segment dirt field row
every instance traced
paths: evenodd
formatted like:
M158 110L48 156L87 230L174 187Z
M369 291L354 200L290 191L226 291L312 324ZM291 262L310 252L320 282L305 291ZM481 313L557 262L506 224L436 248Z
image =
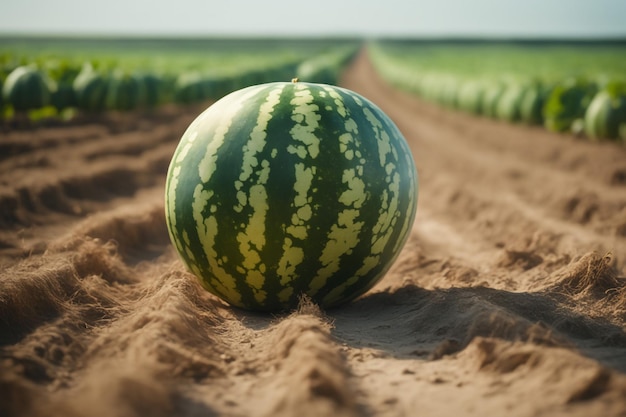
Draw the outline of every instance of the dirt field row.
M169 161L182 132L202 108L164 108L151 115L114 115L67 125L5 131L0 140L0 415L15 416L418 416L592 416L626 416L626 147L611 143L593 143L533 127L515 126L443 110L392 89L379 79L364 54L346 72L342 84L373 100L396 122L411 146L421 179L418 213L411 236L392 270L371 292L349 305L324 312L308 302L290 314L268 316L233 309L204 291L182 267L169 243L163 215L163 183Z

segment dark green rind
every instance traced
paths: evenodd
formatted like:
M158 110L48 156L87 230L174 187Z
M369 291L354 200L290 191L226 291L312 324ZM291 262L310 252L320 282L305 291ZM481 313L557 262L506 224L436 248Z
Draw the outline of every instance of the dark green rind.
M78 108L82 110L93 112L101 111L105 109L108 83L107 79L102 75L93 70L90 66L85 66L77 76L73 83L73 87Z
M342 172L353 165L339 150L338 137L345 132L345 119L340 115L332 98L320 99L316 94L326 86L305 84L314 94L322 121L313 134L321 140L317 159L309 154L303 159L288 152L286 147L294 142L289 132L297 123L290 119L296 83L274 83L252 87L258 91L233 118L223 146L219 149L215 173L202 188L216 193L217 210L214 214L219 220L216 248L229 257L223 268L236 277L237 291L241 296L241 303L231 298L210 281L215 278L205 254L192 212L194 190L201 181L197 169L205 154L207 145L214 137L216 125L211 116L202 121L197 120L189 127L173 157L166 188L166 214L171 237L186 265L196 264L201 273L200 279L208 290L238 306L256 310L280 310L294 306L301 293L311 293L308 284L322 266L320 259L330 229L345 206L337 200L346 187L342 182ZM417 198L417 176L408 146L395 125L373 103L346 90L331 87L340 94L349 113L358 125L360 149L366 161L363 170L367 197L356 221L366 223L358 235L358 244L348 253L340 255L339 270L313 295L313 299L326 307L343 303L362 294L374 285L389 268L409 234L414 217ZM268 123L266 142L256 159L270 161L270 171L266 186L267 200L271 204L265 220L265 245L259 253L266 268L263 289L268 294L262 303L255 299L253 290L235 268L244 262L236 237L252 212L249 204L239 214L232 208L237 204L235 183L239 177L245 146L256 123L259 107L265 102L268 92L282 84L284 89ZM371 251L372 228L377 221L383 190L388 188L385 169L380 166L374 129L355 100L360 100L383 124L382 129L389 134L395 154L396 171L400 172L398 215L391 237L380 257L380 262L368 273L346 288L340 296L327 303L323 300L334 288L353 277ZM315 206L312 218L306 222L308 235L304 241L292 237L294 245L304 248L305 258L296 269L296 279L287 285L294 288L290 299L282 303L277 296L285 287L280 281L276 267L283 253L282 246L293 210L295 176L293 166L297 163L304 163L306 167L316 166L316 171L309 195ZM175 190L175 228L170 217L171 203L167 197L172 188L172 172L177 165L181 170ZM200 132L181 164L175 163L193 132ZM231 100L243 97L248 89L243 89L225 98ZM258 181L258 166L248 180ZM183 230L188 234L189 243L184 243ZM202 217L208 217L210 209L206 206ZM194 259L185 252L190 250Z
M50 100L50 90L48 85L42 74L36 69L31 67L24 66L15 68L7 77L2 89L3 98L6 103L11 104L16 111L22 112L43 107L49 104Z
M106 108L113 110L131 110L139 106L144 94L145 87L139 79L128 74L120 73L114 73L109 81L106 96Z
M600 91L594 98L586 110L584 121L584 128L585 132L590 138L597 139L615 139L619 138L621 124L626 123L626 95L612 95L607 91Z

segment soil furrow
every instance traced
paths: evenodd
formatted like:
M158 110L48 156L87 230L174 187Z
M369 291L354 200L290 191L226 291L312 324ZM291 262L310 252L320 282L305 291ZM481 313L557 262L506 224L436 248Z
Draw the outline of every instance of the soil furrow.
M420 173L420 197L415 226L395 265L372 291L349 305L324 311L305 299L296 311L276 315L258 314L232 308L202 289L197 279L185 271L170 243L164 220L163 187L165 172L178 138L202 108L166 108L153 114L111 115L59 126L8 132L0 147L0 309L0 415L21 417L92 416L412 416L416 415L617 416L626 414L626 187L626 150L614 144L588 142L526 126L513 126L438 108L390 88L376 74L364 54L345 72L344 85L370 98L395 120L409 142Z

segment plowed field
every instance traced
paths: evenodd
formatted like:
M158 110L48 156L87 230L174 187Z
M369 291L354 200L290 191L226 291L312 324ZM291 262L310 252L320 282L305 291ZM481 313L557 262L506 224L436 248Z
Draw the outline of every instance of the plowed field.
M438 108L388 87L375 73L366 55L360 55L344 75L343 85L373 100L394 120L410 144L421 179L417 219L409 240L393 268L373 290L349 305L326 311L305 302L295 312L269 316L233 309L205 291L184 269L170 244L164 220L163 195L165 172L181 134L202 108L162 108L152 114L112 115L80 120L67 125L5 130L0 135L0 416L418 416L625 416L626 408L626 147L613 143L595 143L533 127L510 125Z

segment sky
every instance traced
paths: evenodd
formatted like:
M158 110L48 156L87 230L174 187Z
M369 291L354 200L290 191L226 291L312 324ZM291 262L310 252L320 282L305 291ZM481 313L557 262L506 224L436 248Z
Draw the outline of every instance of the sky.
M258 35L271 36L293 35L302 36L456 36L503 37L579 37L626 36L626 0L359 0L97 0L0 0L0 33L18 34L109 35L205 36L209 35L234 36Z

